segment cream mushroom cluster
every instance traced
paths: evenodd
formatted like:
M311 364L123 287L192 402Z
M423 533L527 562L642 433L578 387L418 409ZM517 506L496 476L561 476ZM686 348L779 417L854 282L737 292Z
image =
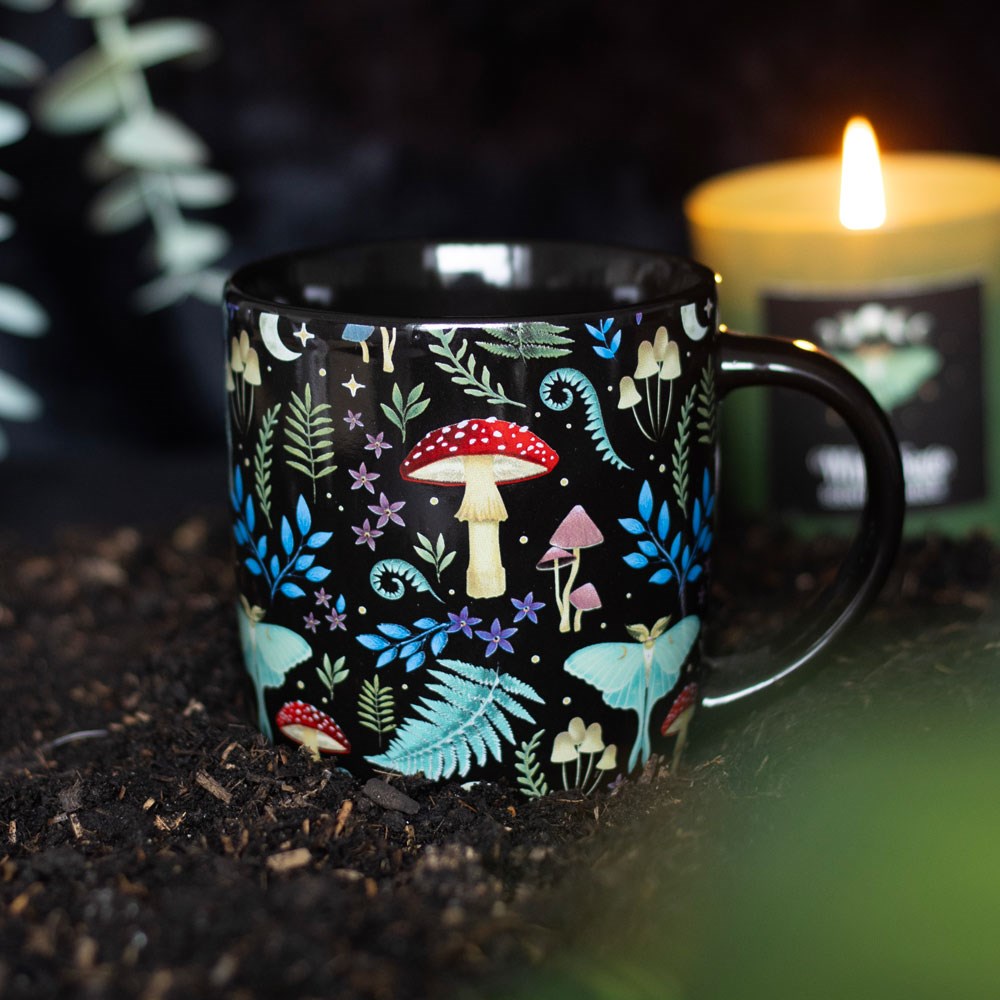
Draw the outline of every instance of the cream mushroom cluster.
M587 796L596 789L605 771L612 770L617 766L617 749L615 744L606 745L603 740L601 724L596 722L587 725L580 716L571 719L566 731L558 733L553 742L551 762L562 765L563 789L577 788ZM571 781L567 772L567 766L570 762L575 764L575 775ZM589 785L594 769L598 773ZM587 758L586 769L582 767L583 758Z
M447 487L464 486L464 494L456 518L469 525L469 561L466 578L466 588L469 598L499 597L506 591L506 576L499 546L499 523L508 519L508 512L498 489L500 485L523 482L548 474L558 463L559 455L527 427L492 417L470 418L432 430L417 442L400 466L400 473L405 480Z

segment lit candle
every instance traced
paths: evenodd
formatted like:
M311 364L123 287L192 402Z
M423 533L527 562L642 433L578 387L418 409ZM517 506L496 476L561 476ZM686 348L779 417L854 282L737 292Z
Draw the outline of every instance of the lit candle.
M909 531L938 528L959 533L977 526L1000 527L1000 161L978 156L931 153L888 154L880 159L874 134L864 119L853 119L845 132L843 157L809 158L755 167L720 176L698 187L685 202L694 255L721 274L723 319L732 328L814 341L832 353L863 380L889 414L902 447L907 488ZM821 409L790 393L740 394L727 403L730 431L726 457L732 480L754 485L740 500L750 509L778 508L803 512L803 525L814 516L856 509L863 503L864 484L860 457L846 432Z

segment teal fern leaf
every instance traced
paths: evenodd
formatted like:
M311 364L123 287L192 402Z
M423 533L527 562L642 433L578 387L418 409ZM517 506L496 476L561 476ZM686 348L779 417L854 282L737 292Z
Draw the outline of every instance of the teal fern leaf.
M435 670L429 672L435 683L428 684L428 691L437 698L425 697L413 706L419 717L404 719L386 753L365 758L374 765L407 774L424 773L431 781L467 775L474 761L481 767L491 759L502 760L502 741L512 744L516 741L507 715L532 723L534 719L520 701L543 701L531 686L509 674L457 660L439 660L450 672Z
M541 738L544 734L544 729L538 732L528 741L523 741L515 754L516 762L515 769L518 773L517 782L520 787L522 794L529 798L537 798L549 794L549 786L537 757L538 750Z

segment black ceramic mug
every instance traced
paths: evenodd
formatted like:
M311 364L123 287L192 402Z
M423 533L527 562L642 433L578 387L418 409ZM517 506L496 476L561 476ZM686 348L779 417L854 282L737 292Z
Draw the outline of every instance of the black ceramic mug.
M902 474L895 440L881 411L857 379L811 344L719 332L714 272L690 261L653 252L566 243L465 244L410 242L294 254L250 265L232 276L226 291L232 507L237 555L240 636L263 731L336 756L348 769L422 773L432 779L506 777L531 796L566 787L590 793L613 775L641 767L655 749L680 751L693 712L763 688L810 659L865 608L884 580L897 548L903 512ZM712 567L720 401L734 388L763 384L796 387L830 404L852 428L865 457L869 496L856 541L825 604L785 649L713 664L699 652Z

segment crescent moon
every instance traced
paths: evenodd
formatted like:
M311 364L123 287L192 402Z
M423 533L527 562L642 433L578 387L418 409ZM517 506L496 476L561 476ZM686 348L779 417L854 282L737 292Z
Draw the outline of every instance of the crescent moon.
M683 329L689 338L694 341L700 341L708 331L709 328L700 324L697 315L697 306L693 303L682 305L680 312Z
M261 313L259 319L259 328L265 346L271 355L280 361L293 361L302 355L293 351L286 347L279 338L277 328L279 318L277 314L269 313Z

